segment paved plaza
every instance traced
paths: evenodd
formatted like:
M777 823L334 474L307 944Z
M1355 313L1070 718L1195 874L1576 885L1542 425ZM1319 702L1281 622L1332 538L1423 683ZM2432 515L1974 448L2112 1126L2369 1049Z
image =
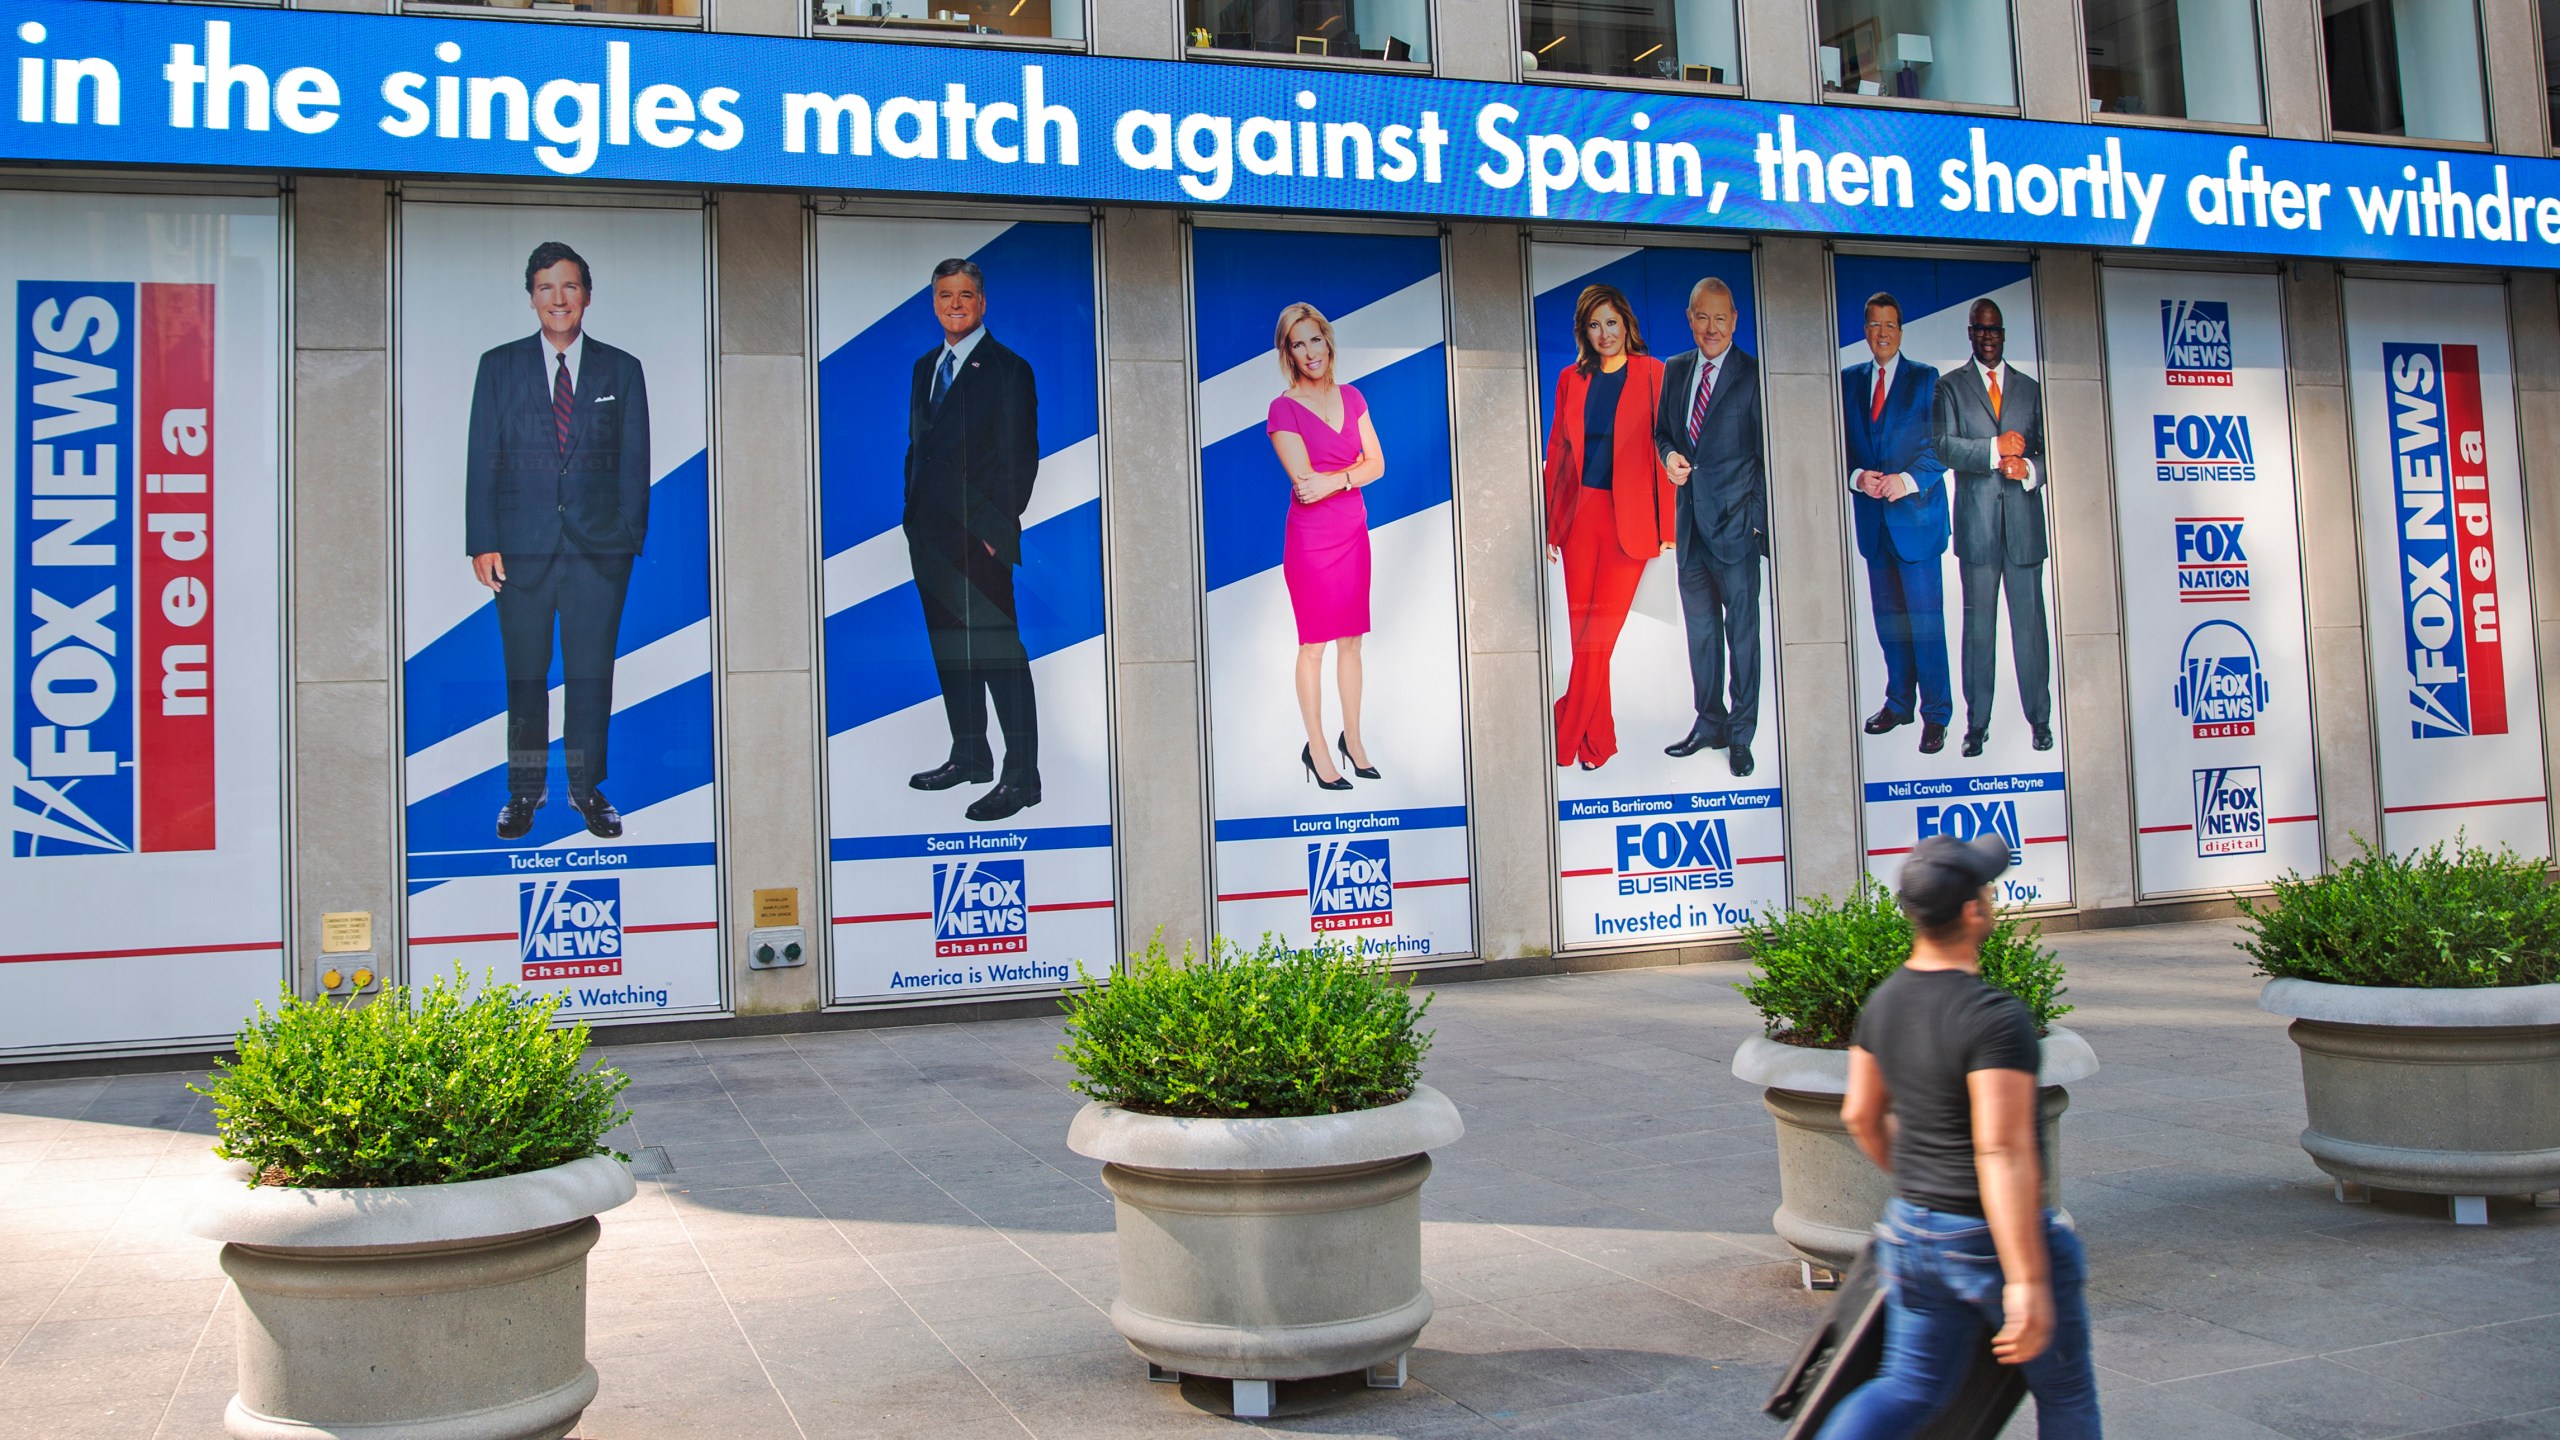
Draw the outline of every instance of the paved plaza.
M1717 964L1454 985L1438 992L1428 1079L1457 1101L1470 1129L1426 1187L1425 1269L1439 1307L1399 1392L1328 1381L1282 1386L1277 1419L1235 1422L1220 1384L1151 1385L1106 1318L1115 1283L1111 1209L1095 1166L1064 1147L1075 1098L1048 1019L613 1048L638 1118L617 1142L657 1174L605 1222L592 1270L590 1327L603 1392L577 1433L592 1440L885 1436L940 1440L1236 1434L1776 1438L1757 1405L1821 1307L1768 1229L1777 1186L1770 1117L1725 1063L1756 1022L1732 988L1743 968ZM2440 1203L2395 1196L2344 1208L2294 1141L2303 1121L2295 1054L2220 922L2059 936L2080 1029L2103 1060L2064 1121L2066 1196L2091 1250L2096 1348L2111 1436L2187 1440L2403 1436L2488 1440L2560 1436L2560 1211L2494 1201L2489 1228L2454 1228ZM232 1307L211 1246L179 1232L188 1194L207 1172L208 1115L179 1074L0 1083L0 1437L215 1437L232 1383Z

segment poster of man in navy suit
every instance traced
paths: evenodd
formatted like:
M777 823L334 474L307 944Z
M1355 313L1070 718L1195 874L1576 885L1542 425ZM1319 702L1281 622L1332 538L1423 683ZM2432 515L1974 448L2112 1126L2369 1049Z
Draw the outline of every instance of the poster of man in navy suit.
M1885 659L1886 681L1882 706L1864 721L1864 733L1879 736L1920 720L1919 752L1933 755L1943 748L1952 710L1941 560L1950 542L1950 514L1944 468L1934 452L1931 423L1938 371L1902 353L1902 304L1892 293L1879 291L1864 302L1865 340L1871 358L1845 368L1842 377L1845 452L1857 549L1866 569L1874 626Z

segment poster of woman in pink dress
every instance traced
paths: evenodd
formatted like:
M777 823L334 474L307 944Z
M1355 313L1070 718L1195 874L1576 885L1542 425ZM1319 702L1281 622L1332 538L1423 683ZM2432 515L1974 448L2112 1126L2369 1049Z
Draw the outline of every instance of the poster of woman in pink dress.
M1367 512L1360 491L1386 474L1383 451L1360 390L1334 379L1335 339L1329 320L1311 304L1299 301L1281 311L1273 342L1287 388L1270 405L1265 429L1294 494L1287 515L1282 568L1297 630L1295 690L1306 737L1300 760L1307 778L1329 791L1353 788L1335 761L1363 780L1381 779L1361 736L1362 640L1370 628L1371 552ZM1324 651L1333 645L1341 723L1331 738L1324 736L1322 682Z

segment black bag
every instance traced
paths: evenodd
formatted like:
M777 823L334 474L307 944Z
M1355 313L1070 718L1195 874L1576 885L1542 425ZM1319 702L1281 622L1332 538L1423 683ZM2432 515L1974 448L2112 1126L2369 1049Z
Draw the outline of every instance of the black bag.
M1825 1318L1784 1373L1763 1408L1767 1415L1791 1421L1781 1440L1811 1440L1836 1404L1880 1370L1884 1347L1887 1305L1871 1244L1867 1246L1840 1281ZM1948 1407L1919 1432L1917 1440L1995 1440L2027 1391L2022 1371L1998 1362L1990 1347L1992 1332L1983 1330L1965 1379Z

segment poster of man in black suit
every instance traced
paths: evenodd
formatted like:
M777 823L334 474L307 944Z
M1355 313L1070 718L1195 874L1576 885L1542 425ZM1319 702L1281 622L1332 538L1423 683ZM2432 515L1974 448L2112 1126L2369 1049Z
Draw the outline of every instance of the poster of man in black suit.
M1739 312L1731 289L1724 281L1711 275L1695 283L1686 312L1697 347L1667 362L1654 439L1670 481L1679 488L1676 558L1697 715L1689 734L1665 748L1665 754L1682 758L1707 749L1724 749L1733 777L1751 776L1760 696L1760 589L1767 546L1768 502L1760 386L1755 358L1734 344Z
M1933 410L1934 451L1954 478L1953 540L1961 568L1963 614L1962 683L1967 715L1962 755L1979 756L1985 748L1996 693L1998 611L2006 595L2019 698L2036 752L2053 749L2051 663L2042 571L2049 554L2043 493L2045 445L2039 383L2006 361L2006 325L1998 303L1983 297L1967 312L1971 360L1940 378Z
M912 371L902 524L952 738L946 761L909 778L912 788L928 791L997 782L965 810L970 820L1000 821L1040 802L1037 709L1029 659L1017 622L1014 572L1022 559L1022 517L1030 502L1039 466L1036 387L1029 363L995 339L985 327L986 279L979 266L968 259L946 259L933 268L932 310L943 332L942 342L916 360ZM987 735L990 701L1005 741L1000 773Z
M525 264L524 283L538 332L487 350L479 359L466 443L465 544L477 581L494 593L503 650L507 715L507 795L495 828L500 840L522 839L548 797L549 681L556 632L565 693L563 735L570 802L593 836L621 837L623 820L599 787L606 777L615 657L627 586L646 537L651 479L649 408L643 367L634 356L584 333L584 318L595 292L588 262L564 243L539 244Z

